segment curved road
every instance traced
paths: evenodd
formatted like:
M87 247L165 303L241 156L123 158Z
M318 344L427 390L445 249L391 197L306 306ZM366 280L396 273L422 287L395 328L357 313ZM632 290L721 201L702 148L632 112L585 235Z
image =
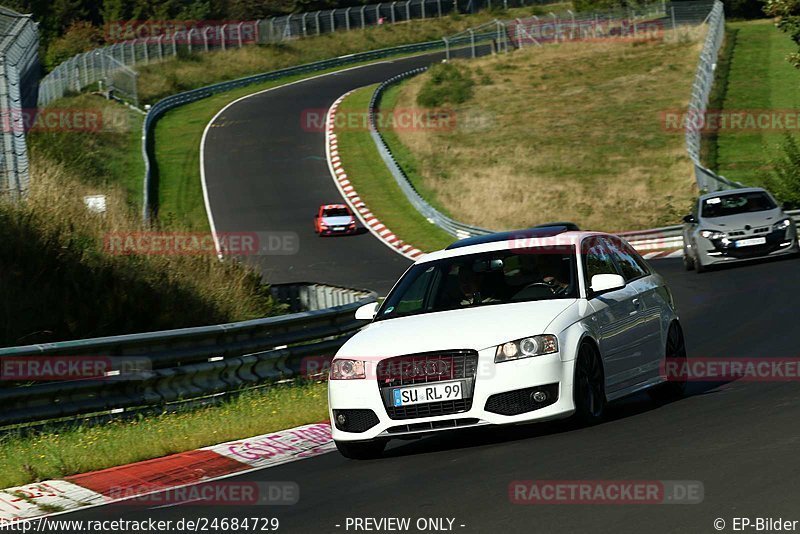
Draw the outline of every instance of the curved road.
M204 148L205 177L211 211L218 232L254 231L291 232L299 236L298 254L258 256L251 257L269 283L285 283L310 281L350 287L368 288L385 294L411 262L378 241L369 233L339 238L320 238L313 232L312 218L320 204L341 202L341 197L332 180L325 157L324 133L321 128L325 114L334 101L347 91L384 80L394 75L440 60L444 56L437 54L394 60L334 73L261 93L239 101L226 109L214 120L207 132Z
M69 514L70 519L171 519L209 517L279 517L282 532L341 533L346 517L450 517L460 532L631 532L716 532L712 521L723 518L730 532L733 516L800 518L800 429L800 385L796 383L693 383L688 398L660 406L642 394L611 406L610 421L591 428L575 428L563 422L500 429L482 428L406 442L393 440L383 460L351 462L334 453L242 475L230 480L295 481L301 488L299 505L269 508L206 507L189 504L166 508L104 507ZM297 230L301 240L299 255L257 258L268 280L273 282L316 281L386 290L409 262L368 235L337 239L318 239L311 230L311 215L318 204L339 199L323 158L323 133L305 133L299 123L304 109L325 110L340 94L432 60L418 57L348 71L272 91L244 100L223 112L209 131L206 149L208 187L218 230ZM679 260L659 260L652 265L667 278L674 292L692 357L798 357L793 309L800 300L797 259L743 265L702 275L683 271ZM523 506L509 503L508 488L511 481L532 479L699 480L705 485L705 501L696 505L581 506L577 505Z

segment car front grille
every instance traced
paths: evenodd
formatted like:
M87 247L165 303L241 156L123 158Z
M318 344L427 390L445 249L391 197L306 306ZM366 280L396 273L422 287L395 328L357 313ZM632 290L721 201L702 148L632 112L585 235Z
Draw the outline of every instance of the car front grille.
M430 430L437 430L453 428L457 428L477 425L481 420L474 418L462 418L460 419L450 419L428 422L394 426L387 429L386 432L390 434L398 434L414 432L422 432Z
M471 410L478 359L478 352L469 350L452 350L450 351L426 353L389 358L381 361L377 367L377 382L388 416L392 419L407 419L455 414ZM465 399L451 400L395 407L392 401L393 388L454 380L463 380Z

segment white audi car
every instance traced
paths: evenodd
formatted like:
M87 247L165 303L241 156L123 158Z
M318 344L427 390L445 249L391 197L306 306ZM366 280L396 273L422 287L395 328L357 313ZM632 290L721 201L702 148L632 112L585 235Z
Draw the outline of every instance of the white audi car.
M380 306L373 302L358 309L355 317L373 322L345 343L332 362L329 386L329 402L333 436L340 453L349 458L379 457L389 439L474 426L516 424L574 416L585 424L602 420L607 402L655 386L659 396L680 396L686 386L679 373L667 378L666 359L679 366L686 358L683 334L670 292L664 281L622 238L606 234L572 231L565 227L549 227L464 239L441 251L425 255L407 270Z

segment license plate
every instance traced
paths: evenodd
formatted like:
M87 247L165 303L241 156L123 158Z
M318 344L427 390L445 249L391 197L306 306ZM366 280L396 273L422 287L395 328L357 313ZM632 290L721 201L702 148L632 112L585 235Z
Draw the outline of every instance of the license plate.
M432 383L423 385L400 388L393 389L392 393L394 406L403 406L426 403L450 400L458 400L464 398L464 387L463 382L454 382Z
M759 237L757 238L743 239L735 242L736 248L743 247L761 245L766 244L766 237Z
M333 230L336 231L343 231L344 229L344 227L340 227L342 226L338 227L334 227Z

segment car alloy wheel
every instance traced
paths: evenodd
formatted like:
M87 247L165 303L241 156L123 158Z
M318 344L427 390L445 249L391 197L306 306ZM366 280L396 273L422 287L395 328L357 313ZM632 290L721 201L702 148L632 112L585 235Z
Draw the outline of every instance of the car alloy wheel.
M576 364L574 391L574 397L576 409L575 417L580 423L588 425L597 423L603 418L607 401L605 394L603 370L598 353L590 343L584 343L580 348Z

